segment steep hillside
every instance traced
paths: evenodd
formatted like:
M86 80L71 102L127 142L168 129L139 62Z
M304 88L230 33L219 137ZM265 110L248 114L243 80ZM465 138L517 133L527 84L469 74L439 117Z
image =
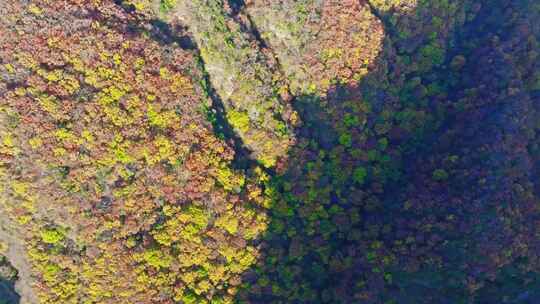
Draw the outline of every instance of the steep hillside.
M8 0L0 2L0 147L0 295L6 303L531 303L540 297L540 185L537 173L540 166L540 68L539 64L540 6L533 0L395 0L104 0L28 1Z

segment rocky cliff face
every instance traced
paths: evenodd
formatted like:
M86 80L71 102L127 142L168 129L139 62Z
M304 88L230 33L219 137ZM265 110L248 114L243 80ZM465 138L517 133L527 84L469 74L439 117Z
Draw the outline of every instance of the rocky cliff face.
M540 6L533 1L482 0L416 1L229 0L7 1L0 3L0 67L0 252L5 257L0 268L17 275L16 296L8 283L0 285L8 303L326 303L532 303L540 290L538 181L540 70L539 65Z

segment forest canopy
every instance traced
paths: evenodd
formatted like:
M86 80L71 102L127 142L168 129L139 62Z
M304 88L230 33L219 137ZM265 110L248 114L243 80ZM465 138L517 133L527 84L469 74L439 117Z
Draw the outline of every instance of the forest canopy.
M457 303L537 303L540 298L540 106L540 4L531 0L65 0L0 0L0 271L0 303L58 304L81 303L209 303L372 303L376 304Z

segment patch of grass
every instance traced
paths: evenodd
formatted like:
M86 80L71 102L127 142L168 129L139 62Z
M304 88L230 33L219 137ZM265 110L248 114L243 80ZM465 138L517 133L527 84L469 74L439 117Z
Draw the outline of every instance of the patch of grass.
M166 13L173 9L176 5L176 0L161 0L160 3L160 10L164 13Z

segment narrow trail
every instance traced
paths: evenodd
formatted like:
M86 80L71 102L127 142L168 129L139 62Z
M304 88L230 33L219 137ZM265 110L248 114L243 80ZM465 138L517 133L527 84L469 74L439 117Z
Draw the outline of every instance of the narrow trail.
M18 272L18 279L15 284L15 291L21 296L20 300L20 304L33 304L38 303L37 298L31 285L32 281L30 264L27 260L26 250L20 240L20 234L14 229L15 225L11 223L6 217L0 217L0 240L8 245L8 250L5 256L8 260ZM6 213L0 203L0 214L6 214Z

